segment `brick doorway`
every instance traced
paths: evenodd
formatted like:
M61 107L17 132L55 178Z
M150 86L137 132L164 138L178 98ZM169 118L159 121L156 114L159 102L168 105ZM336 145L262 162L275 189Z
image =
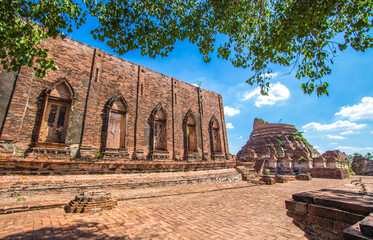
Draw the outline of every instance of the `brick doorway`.
M62 102L54 101L49 101L48 103L46 116L48 116L47 119L47 129L46 142L59 143L64 143L65 141L67 130L67 124L69 113L70 105L71 104Z
M117 149L124 148L125 146L125 114L120 112L110 112L109 117L107 136L106 148L113 149Z
M39 142L44 143L65 143L68 130L69 122L73 93L73 91L69 85L66 80L60 80L51 88L46 90L46 95L44 113L41 124L39 136Z
M194 116L190 109L184 119L185 146L185 150L187 154L190 153L198 152L197 132L196 123L195 117Z
M117 94L108 101L107 108L107 126L106 137L105 150L125 150L126 143L127 115L127 104L121 94Z
M213 116L210 122L210 133L211 149L212 153L211 154L213 159L224 159L223 152L222 154L222 149L221 140L219 123L216 118L217 117Z

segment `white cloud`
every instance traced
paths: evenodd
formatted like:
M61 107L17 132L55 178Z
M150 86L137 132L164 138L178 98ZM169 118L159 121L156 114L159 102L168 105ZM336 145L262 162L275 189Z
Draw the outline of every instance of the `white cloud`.
M358 132L356 132L352 130L349 130L342 132L339 134L344 135L358 134L361 132L356 131Z
M311 122L301 127L304 129L313 129L319 131L341 130L345 130L358 129L364 128L367 124L358 124L345 120L347 121L342 121L340 120L331 124L322 124L315 122Z
M241 139L244 137L240 136L238 137Z
M369 133L373 134L373 130L372 132Z
M346 138L341 136L335 135L329 135L328 133L327 137L331 139L334 139L341 140Z
M349 135L354 133L354 131L352 130L348 130L343 132L339 133L342 135Z
M331 143L329 144L331 145L337 145L339 143L333 143L335 142Z
M260 95L260 89L259 87L257 88L252 91L248 93L246 93L243 95L243 99L241 100L245 101L248 100L257 95Z
M338 146L334 148L337 149L348 152L355 152L372 151L373 149L373 147L359 147L343 146Z
M279 101L285 100L289 98L290 97L290 93L288 89L285 85L282 85L281 83L277 83L273 85L272 85L269 90L268 92L268 96L264 96L260 94L260 89L259 87L250 92L244 94L243 97L243 101L245 101L257 96L256 100L255 101L255 106L260 107L264 105L273 105Z
M238 109L232 108L234 107L225 106L224 109L224 113L228 116L232 116L236 115L240 113L240 110Z
M340 116L349 118L352 121L360 120L365 119L373 120L373 97L364 97L359 104L351 106L345 106L340 109L340 111L335 114L336 116L340 115Z
M228 129L232 129L235 127L231 124L233 123L226 123L226 128Z
M324 152L323 151L319 146L315 145L314 144L313 148L320 152Z
M278 76L278 72L274 72L276 73L269 73L261 74L261 76L270 78L274 78Z

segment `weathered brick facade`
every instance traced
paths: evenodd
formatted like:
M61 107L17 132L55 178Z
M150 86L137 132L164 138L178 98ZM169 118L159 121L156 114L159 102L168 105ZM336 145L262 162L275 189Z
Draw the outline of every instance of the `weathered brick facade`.
M43 156L49 159L63 158L93 160L94 154L103 153L103 160L140 161L147 160L160 161L230 161L223 108L222 95L199 88L171 77L166 76L71 39L63 39L49 40L44 44L50 49L50 55L60 70L49 72L48 77L41 79L34 76L34 72L26 67L21 68L18 75L1 71L0 76L1 85L0 93L1 103L0 119L2 123L0 142L3 156L21 157L39 159Z

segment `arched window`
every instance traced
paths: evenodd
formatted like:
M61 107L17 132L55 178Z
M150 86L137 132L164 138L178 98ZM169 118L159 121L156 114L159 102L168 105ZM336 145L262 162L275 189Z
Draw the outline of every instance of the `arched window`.
M126 131L127 104L125 100L119 92L111 98L106 104L107 112L107 125L106 138L105 149L125 149Z
M220 129L219 124L215 116L213 116L210 122L210 131L211 147L212 153L221 153L222 149L221 148L221 144Z
M183 122L184 138L185 154L191 153L198 152L197 134L196 127L196 121L194 116L191 110L189 110L186 115Z
M40 129L39 138L39 142L54 143L65 143L67 133L72 101L73 100L74 92L72 88L66 79L62 79L53 86L45 91L46 95L46 102L43 116Z
M158 104L152 112L151 116L152 118L152 150L159 151L167 151L167 113L165 109L163 108L161 104Z

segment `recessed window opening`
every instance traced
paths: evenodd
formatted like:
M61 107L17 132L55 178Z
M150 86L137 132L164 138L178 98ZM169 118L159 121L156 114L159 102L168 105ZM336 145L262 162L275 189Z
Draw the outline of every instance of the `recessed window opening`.
M96 68L95 78L95 82L97 82L98 81L99 69L100 68Z

